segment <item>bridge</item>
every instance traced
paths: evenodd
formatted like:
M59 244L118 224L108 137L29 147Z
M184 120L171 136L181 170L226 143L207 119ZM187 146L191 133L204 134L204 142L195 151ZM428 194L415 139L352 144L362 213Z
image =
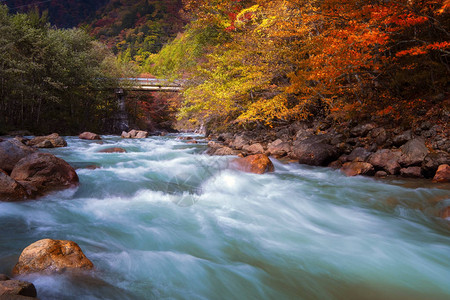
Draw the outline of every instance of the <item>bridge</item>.
M162 92L178 92L182 90L184 81L180 80L173 80L173 81L165 79L148 78L142 77L136 78L123 78L119 79L124 83L123 89L131 91L146 91L153 92L151 91Z

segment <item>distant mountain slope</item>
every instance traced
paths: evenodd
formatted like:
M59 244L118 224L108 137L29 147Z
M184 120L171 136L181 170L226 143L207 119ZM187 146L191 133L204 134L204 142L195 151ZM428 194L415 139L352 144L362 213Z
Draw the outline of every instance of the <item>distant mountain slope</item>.
M98 9L105 5L110 0L0 0L0 4L5 4L9 7L11 12L23 12L38 7L40 11L48 10L50 22L54 25L64 28L69 28L77 26L82 22L85 22L89 17L93 17Z
M138 62L145 60L150 54L158 52L164 44L182 30L185 24L179 13L182 7L182 0L110 0L109 3L102 8L97 13L96 20L89 24L92 35L108 45L117 54L125 61L134 60Z

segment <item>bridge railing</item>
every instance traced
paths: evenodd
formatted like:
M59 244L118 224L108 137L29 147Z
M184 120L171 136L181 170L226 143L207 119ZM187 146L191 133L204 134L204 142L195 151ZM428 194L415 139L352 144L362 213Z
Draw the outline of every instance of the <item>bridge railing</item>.
M126 86L124 86L125 89L134 90L138 90L161 91L180 91L182 88L185 81L181 80L172 80L152 78L139 77L135 78L120 78L120 81L126 82Z

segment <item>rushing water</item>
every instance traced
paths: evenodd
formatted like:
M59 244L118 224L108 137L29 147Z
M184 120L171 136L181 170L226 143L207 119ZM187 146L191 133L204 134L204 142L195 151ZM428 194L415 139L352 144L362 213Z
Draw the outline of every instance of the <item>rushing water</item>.
M96 267L95 271L76 275L28 276L22 278L36 284L39 299L445 299L450 299L450 222L436 217L439 210L450 203L450 185L434 185L425 181L379 180L361 177L348 178L331 169L307 167L275 161L276 173L255 175L227 169L231 157L211 157L203 154L205 143L193 145L171 137L158 137L141 140L124 140L110 136L104 138L104 144L67 137L69 147L49 150L78 168L81 183L79 189L55 193L39 200L16 203L0 203L0 273L9 274L24 247L42 238L65 239L76 241ZM96 153L106 147L124 147L128 153ZM87 169L88 164L102 167L94 170Z

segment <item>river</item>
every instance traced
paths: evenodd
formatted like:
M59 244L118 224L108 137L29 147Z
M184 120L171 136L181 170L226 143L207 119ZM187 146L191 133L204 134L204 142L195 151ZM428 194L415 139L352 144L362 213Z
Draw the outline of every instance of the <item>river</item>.
M0 202L0 273L10 274L23 248L42 238L73 240L80 245L86 255L95 264L95 271L84 274L41 276L33 275L20 277L35 284L39 299L333 299L450 299L450 222L436 217L439 210L450 203L450 185L401 179L383 180L365 177L347 178L336 170L281 163L273 159L276 170L273 174L257 175L244 173L226 168L232 157L213 157L203 154L207 143L189 144L173 136L131 140L105 135L103 144L67 136L68 147L47 150L78 168L80 188L56 193L37 200L14 203ZM96 153L107 147L123 147L128 153ZM93 164L102 167L94 170L82 167Z

